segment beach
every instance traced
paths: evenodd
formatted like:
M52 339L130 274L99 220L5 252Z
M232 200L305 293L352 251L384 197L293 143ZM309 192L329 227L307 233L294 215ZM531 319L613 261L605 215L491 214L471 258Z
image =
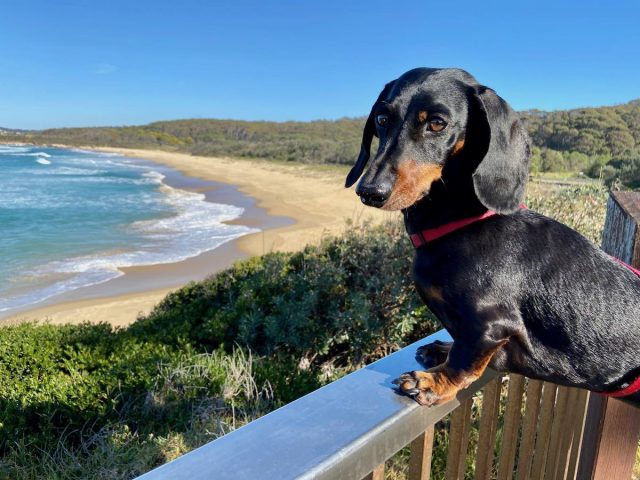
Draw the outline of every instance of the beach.
M344 188L344 178L348 169L328 168L252 160L192 156L187 154L150 150L108 148L96 150L154 162L176 170L183 176L174 180L177 187L199 191L205 187L197 181L216 182L217 186L206 191L218 202L230 197L237 202L247 197L244 216L234 222L259 228L260 232L242 236L215 249L179 262L168 264L123 268L124 275L106 283L85 288L1 320L1 325L31 320L48 321L53 323L106 322L120 326L127 325L148 312L171 291L193 280L199 280L229 266L236 260L275 251L296 251L309 244L318 244L324 236L344 233L349 219L355 227L367 221L377 222L397 217L397 214L385 212L363 206L353 191Z

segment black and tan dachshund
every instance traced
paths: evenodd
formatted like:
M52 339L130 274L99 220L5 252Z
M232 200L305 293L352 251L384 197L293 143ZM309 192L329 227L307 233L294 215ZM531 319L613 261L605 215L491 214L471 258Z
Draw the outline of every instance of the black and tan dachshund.
M409 235L420 237L414 264L414 278L419 294L454 339L452 344L438 343L424 346L417 353L431 369L405 373L395 380L400 390L424 405L442 404L481 375L486 367L605 393L621 392L640 376L640 278L569 227L520 206L528 177L530 149L528 135L514 111L493 90L479 84L469 73L459 69L420 68L409 71L386 85L373 106L364 128L361 153L345 182L348 188L362 176L356 190L364 204L388 210L401 210ZM372 137L379 137L378 152L369 163ZM623 399L640 406L640 392L626 395ZM430 240L421 234L444 229L446 234ZM447 225L465 225L446 233Z

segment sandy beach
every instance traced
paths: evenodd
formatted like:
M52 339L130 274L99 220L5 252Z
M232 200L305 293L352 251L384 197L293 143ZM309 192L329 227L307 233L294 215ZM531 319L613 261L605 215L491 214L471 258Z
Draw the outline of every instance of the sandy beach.
M17 314L1 320L1 325L30 320L45 320L53 323L106 322L116 325L125 325L134 321L139 315L148 313L168 292L193 280L198 280L229 266L236 260L273 251L295 251L309 244L316 244L326 235L344 232L349 219L356 225L366 221L378 222L398 215L364 207L352 190L344 189L343 182L347 171L319 167L283 164L274 162L193 156L186 154L149 150L105 148L96 150L120 154L128 157L149 160L174 169L189 177L235 186L241 192L255 201L255 205L266 212L269 217L290 220L285 222L257 222L264 229L258 233L244 236L219 248L174 264L123 269L125 275L113 281L78 291L70 298ZM246 218L238 221L251 225L254 220Z

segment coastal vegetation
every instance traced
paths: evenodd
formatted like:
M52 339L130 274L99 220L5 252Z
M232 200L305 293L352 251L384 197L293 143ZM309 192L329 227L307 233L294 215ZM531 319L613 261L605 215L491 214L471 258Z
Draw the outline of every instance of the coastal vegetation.
M124 329L102 324L63 325L25 324L0 328L0 474L0 478L109 478L130 478L178 456L382 356L441 328L414 292L410 273L413 250L399 223L378 226L350 225L345 235L326 239L318 246L310 246L297 253L272 253L240 262L202 282L192 283L166 297L151 313ZM562 187L534 183L530 187L527 203L540 212L561 220L599 243L605 210L606 190L600 185ZM446 422L438 426L433 468L442 469L446 455ZM401 461L389 474L404 479Z
M205 156L228 156L322 164L352 164L358 153L364 118L345 118L333 121L293 122L254 122L231 120L197 119L156 122L140 126L51 129L39 131L0 131L0 140L64 145L163 149ZM634 188L640 188L640 99L621 105L548 112L534 110L521 112L533 141L532 173L565 172L602 179L608 184L618 183Z

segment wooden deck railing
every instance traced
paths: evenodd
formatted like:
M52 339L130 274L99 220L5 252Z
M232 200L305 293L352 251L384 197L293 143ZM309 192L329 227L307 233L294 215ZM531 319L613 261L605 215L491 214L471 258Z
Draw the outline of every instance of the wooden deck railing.
M559 387L550 383L527 379L516 374L504 377L500 376L488 383L474 398L465 400L452 414L449 424L449 437L446 468L443 476L447 479L473 478L477 480L494 479L575 479L586 412L587 392L574 388ZM433 427L411 442L411 454L407 479L429 479L431 453L433 446ZM472 451L469 450L469 434L472 427L472 405L474 401L480 404L478 439ZM380 465L369 478L383 478L384 465Z
M400 372L420 368L414 357L418 344L448 339L446 332L441 331L322 388L235 431L140 477L146 480L173 479L355 479L383 480L385 473L385 462L406 445L411 446L405 476L410 480L427 480L434 473L434 478L487 480L592 479L622 480L631 478L640 429L640 409L574 388L568 388L515 375L502 376L490 371L451 401L438 407L425 408L394 392L391 382ZM629 263L640 264L640 194L614 194L610 200L604 249ZM436 435L440 452L446 442L446 467L432 472L432 457Z

